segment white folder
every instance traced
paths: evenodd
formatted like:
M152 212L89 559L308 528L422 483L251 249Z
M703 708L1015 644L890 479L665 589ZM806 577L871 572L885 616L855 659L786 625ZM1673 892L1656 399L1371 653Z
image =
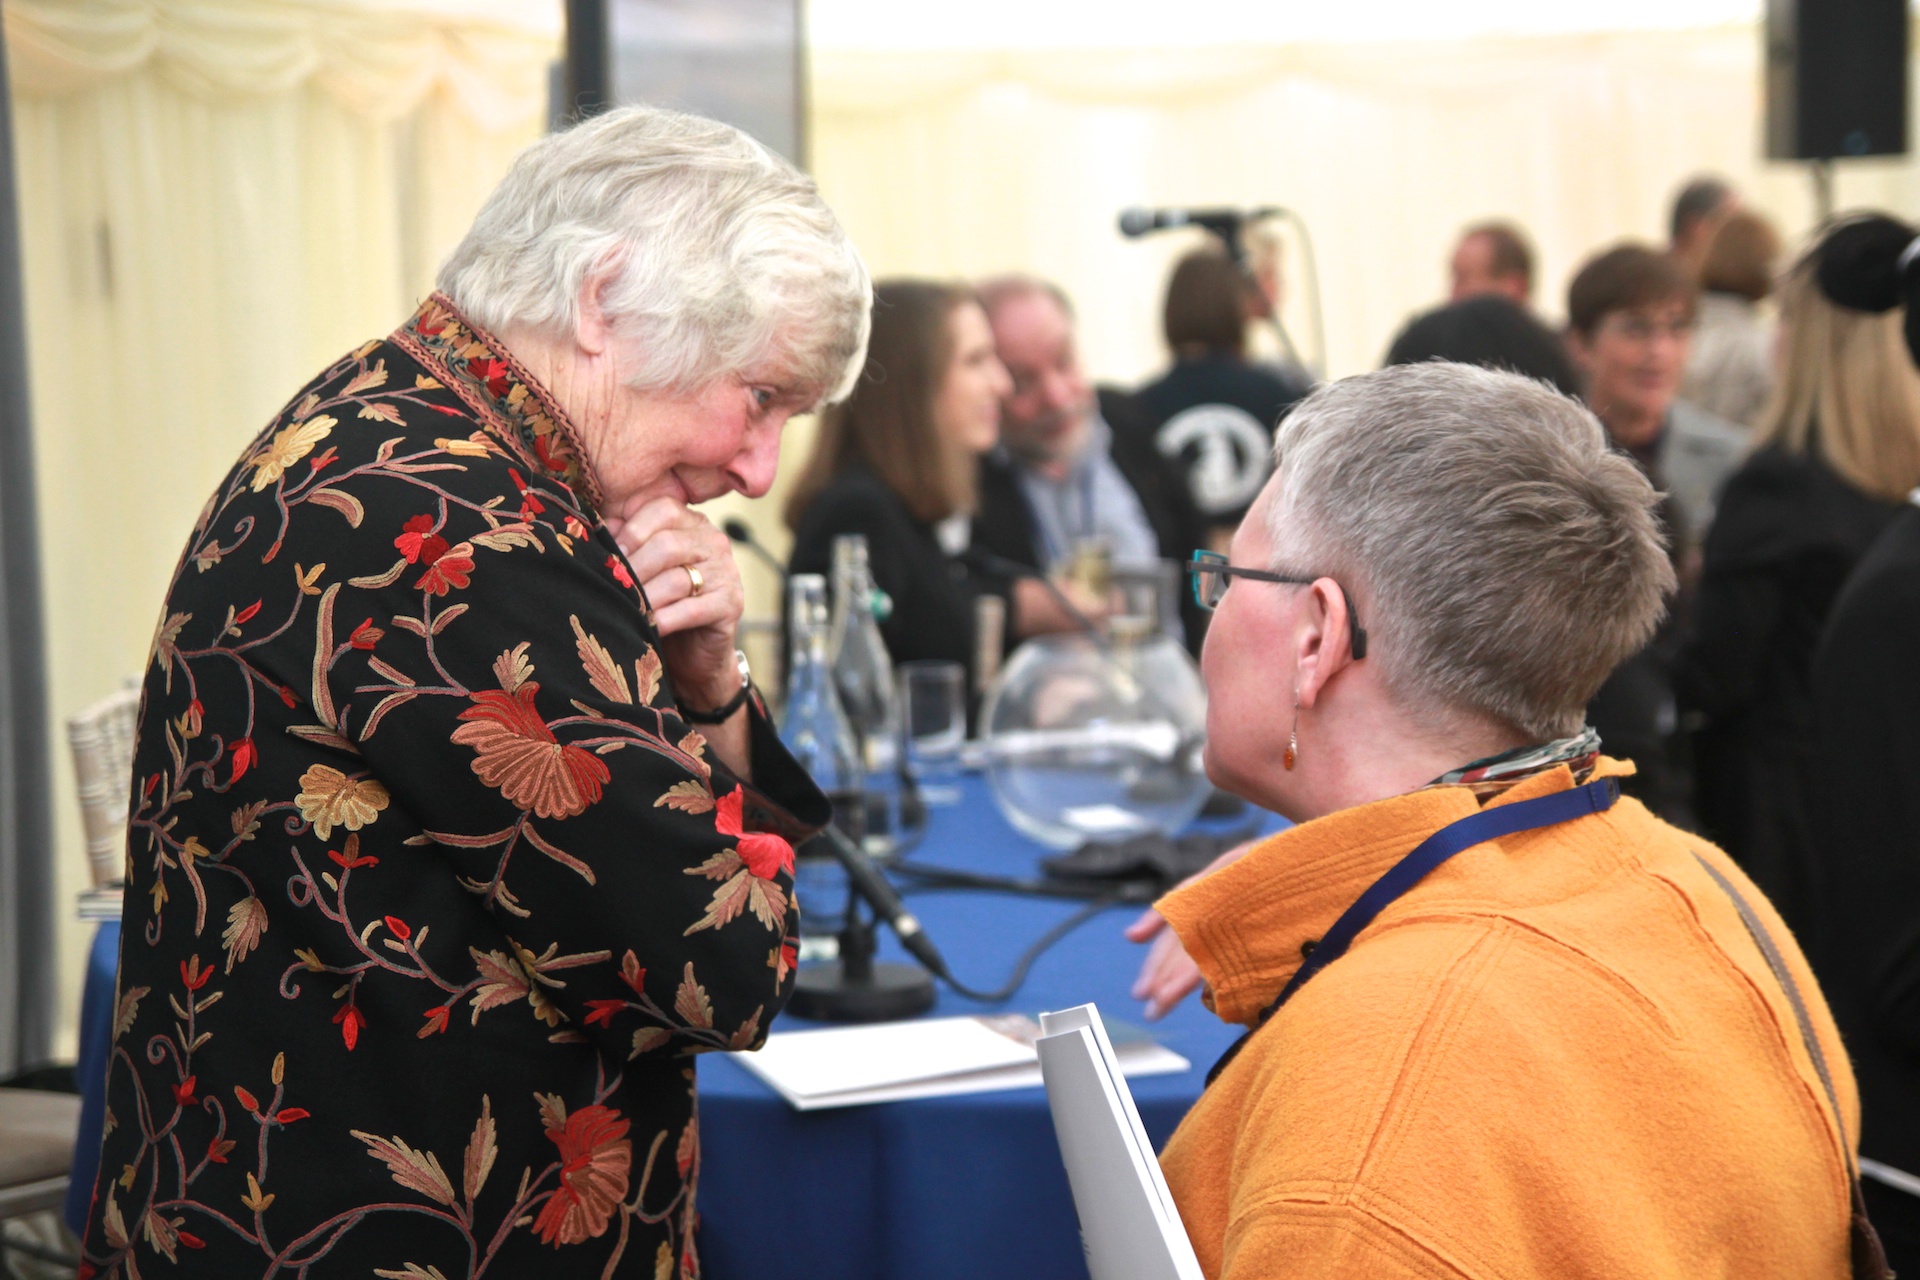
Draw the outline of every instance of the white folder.
M1052 1116L1080 1223L1083 1246L1092 1280L1203 1280L1202 1273L1095 1006L1090 1004L1040 1016L1043 1035L1036 1043Z

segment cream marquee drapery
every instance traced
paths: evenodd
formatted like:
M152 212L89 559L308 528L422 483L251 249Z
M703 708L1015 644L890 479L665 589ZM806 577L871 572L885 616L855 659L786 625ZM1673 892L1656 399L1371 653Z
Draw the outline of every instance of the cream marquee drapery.
M429 287L433 271L519 148L542 133L561 27L559 0L6 0L3 17L12 87L54 725L139 671L167 577L201 502L248 438L329 357L392 328ZM85 876L63 735L55 733L53 806L58 826L61 1033L55 1047L71 1055L86 937L69 907Z

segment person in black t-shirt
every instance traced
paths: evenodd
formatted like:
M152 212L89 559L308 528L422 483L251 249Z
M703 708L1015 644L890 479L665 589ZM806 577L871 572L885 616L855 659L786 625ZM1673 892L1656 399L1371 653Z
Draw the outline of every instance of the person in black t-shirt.
M1244 358L1252 279L1219 250L1198 250L1179 260L1169 283L1163 312L1164 334L1176 360L1169 372L1137 392L1141 428L1150 432L1154 450L1176 463L1213 542L1231 534L1271 471L1272 433L1280 418L1307 390Z

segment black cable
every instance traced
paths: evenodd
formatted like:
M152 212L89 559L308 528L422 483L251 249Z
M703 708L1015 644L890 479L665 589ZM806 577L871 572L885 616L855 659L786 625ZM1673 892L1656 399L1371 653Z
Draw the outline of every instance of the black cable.
M1122 904L1151 902L1164 892L1161 882L1143 879L1127 882L1111 882L1023 879L977 873L895 859L886 865L889 873L910 877L923 883L906 887L903 892L948 890L1000 892L1043 899L1086 899L1095 897Z
M1048 930L1020 956L1007 983L995 991L981 992L965 986L949 973L941 976L957 994L977 1002L989 1004L1000 1003L1012 997L1024 983L1032 966L1045 951L1088 920L1120 902L1116 896L1092 900Z

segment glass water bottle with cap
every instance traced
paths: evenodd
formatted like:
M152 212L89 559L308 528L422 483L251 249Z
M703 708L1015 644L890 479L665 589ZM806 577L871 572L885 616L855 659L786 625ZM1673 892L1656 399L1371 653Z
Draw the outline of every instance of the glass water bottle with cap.
M901 792L899 772L901 725L892 662L879 628L879 614L891 606L872 580L866 538L858 534L836 536L833 547L834 582L831 641L834 680L859 743L866 796L865 849L874 856L888 857L898 849Z
M784 745L832 802L835 826L856 843L864 836L866 801L857 741L838 696L829 659L829 624L825 577L815 574L795 574L789 582L790 667L788 693L780 733ZM797 850L796 891L801 911L802 959L830 958L839 931L845 926L849 888L845 870L839 860L809 841Z

